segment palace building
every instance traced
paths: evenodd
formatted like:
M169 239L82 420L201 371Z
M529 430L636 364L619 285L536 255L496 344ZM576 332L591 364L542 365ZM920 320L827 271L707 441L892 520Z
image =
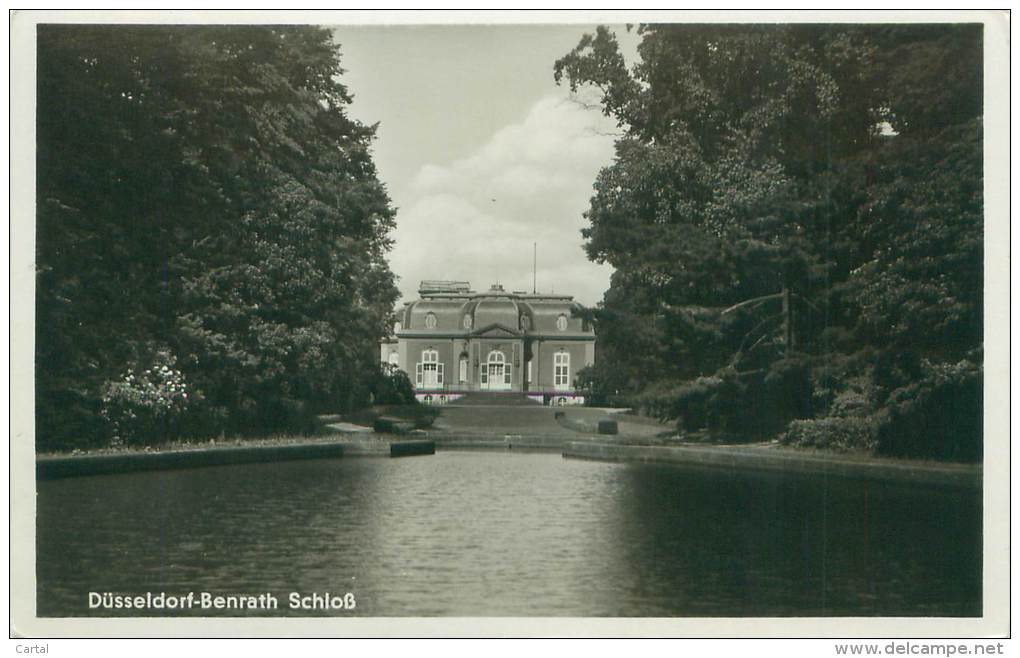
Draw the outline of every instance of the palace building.
M575 312L581 308L569 295L517 292L506 292L499 284L482 293L471 290L469 283L453 281L422 281L419 290L420 299L408 303L398 312L392 335L381 343L381 360L407 372L414 385L418 399L426 403L441 404L455 400L467 392L482 391L518 392L546 404L580 404L585 400L575 387L577 371L593 364L595 356L595 335L590 323Z

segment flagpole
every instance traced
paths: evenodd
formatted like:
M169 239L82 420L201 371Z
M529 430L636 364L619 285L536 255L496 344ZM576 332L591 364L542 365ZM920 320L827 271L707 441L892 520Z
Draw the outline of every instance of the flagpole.
M533 245L533 294L537 293L537 241Z

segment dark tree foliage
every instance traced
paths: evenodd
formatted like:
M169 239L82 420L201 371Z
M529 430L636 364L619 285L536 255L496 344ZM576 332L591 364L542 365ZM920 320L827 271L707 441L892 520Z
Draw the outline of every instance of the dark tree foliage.
M855 376L880 380L874 372L883 354L908 354L922 364L896 395L875 382L869 402L872 413L893 404L940 364L979 363L982 334L982 31L977 25L652 25L640 26L639 60L628 70L613 33L601 27L555 64L555 78L575 91L586 86L600 93L602 110L621 128L614 161L598 174L584 232L589 258L615 266L611 287L596 314L603 371L617 379L604 387L626 394L652 390L655 406L682 417L685 410L661 400L666 390L679 399L716 400L719 413L746 418L749 407L780 415L755 419L760 428L778 427L791 418L824 417ZM777 382L800 396L778 412L767 388ZM805 353L810 367L786 368L793 353ZM940 450L913 446L911 454L945 454ZM820 369L827 371L825 387L817 380ZM973 404L960 413L981 414ZM686 385L700 376L714 379Z
M102 440L107 429L97 421L104 384L122 379L128 368L145 369L156 353L171 353L191 386L190 411L194 432L263 432L299 428L314 409L348 407L364 399L375 373L375 343L397 294L384 257L394 212L369 155L374 130L346 116L351 97L340 81L340 56L328 30L305 27L42 26L38 30L37 189L37 428L38 446L74 446Z

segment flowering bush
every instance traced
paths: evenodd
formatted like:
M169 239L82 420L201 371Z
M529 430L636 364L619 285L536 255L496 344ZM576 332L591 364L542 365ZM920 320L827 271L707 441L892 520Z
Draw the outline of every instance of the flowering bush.
M800 419L791 421L786 431L780 438L783 443L796 446L824 448L841 452L855 451L872 452L877 444L877 434L879 430L879 420L868 417L827 417L814 419Z
M120 380L107 382L102 391L102 417L109 423L112 433L111 441L114 445L159 443L180 436L182 416L194 400L189 398L188 386L183 373L175 368L176 359L168 350L157 351L150 367L138 372L129 368Z

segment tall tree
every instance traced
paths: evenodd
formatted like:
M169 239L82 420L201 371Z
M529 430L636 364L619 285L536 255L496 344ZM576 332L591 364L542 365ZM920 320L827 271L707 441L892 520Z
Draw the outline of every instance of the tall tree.
M878 111L861 91L874 85L867 68L870 49L857 36L810 27L649 25L641 27L640 61L627 72L613 34L604 28L582 40L578 47L556 63L555 76L575 89L588 84L602 90L604 112L615 118L626 133L617 143L615 163L599 173L584 235L590 258L611 264L622 274L615 281L645 289L646 313L673 318L670 324L683 331L685 313L676 310L693 306L725 307L790 286L806 289L825 273L825 255L814 250L810 235L827 229L818 210L827 200L807 188L832 167L833 160L865 149L878 138ZM714 364L682 357L681 362L711 369Z
M723 367L766 368L795 348L818 357L865 348L912 354L936 363L974 357L981 340L981 26L643 25L637 63L628 69L612 31L601 27L555 64L554 77L575 91L590 86L600 95L602 111L621 126L614 162L598 174L584 232L589 257L617 268L598 317L603 354L617 361L604 370L639 373L628 380L633 389L710 374ZM635 324L655 328L655 339L630 342L629 333ZM753 347L760 358L744 358Z
M103 385L163 349L174 353L184 373L202 393L206 414L220 418L220 430L269 431L287 426L293 406L349 404L365 387L373 367L372 348L397 294L384 258L394 214L368 150L375 130L346 116L351 97L342 83L338 51L327 29L299 27L182 27L40 26L38 41L38 160L37 433L41 444L65 444L103 433L95 421Z

